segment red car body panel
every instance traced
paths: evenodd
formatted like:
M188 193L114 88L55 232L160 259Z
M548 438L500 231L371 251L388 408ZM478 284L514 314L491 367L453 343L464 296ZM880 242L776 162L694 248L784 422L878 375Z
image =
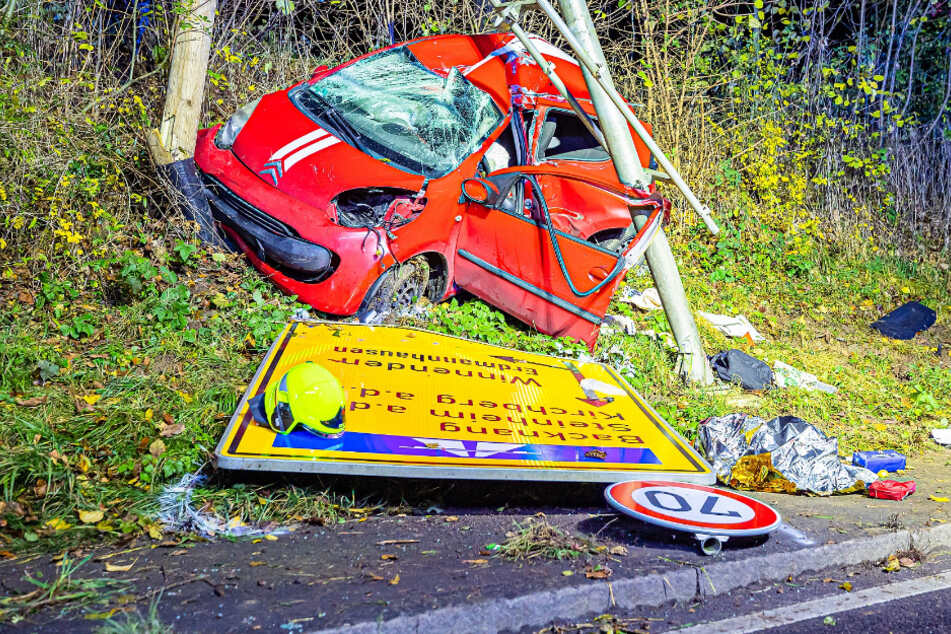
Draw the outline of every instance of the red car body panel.
M472 36L448 35L425 38L370 53L332 70L320 67L306 83L263 96L229 148L219 148L215 141L218 127L199 132L195 160L210 188L247 212L270 231L284 232L296 244L321 246L333 253L333 270L327 277L307 281L274 261L262 242L222 217L223 227L257 268L284 290L326 313L345 315L356 313L376 280L392 266L422 253L442 265L445 284L435 295L443 299L462 287L545 333L572 337L592 345L612 295L623 274L588 296L578 296L565 280L537 203L514 213L465 202L461 195L463 181L481 173L489 146L511 143L513 128L528 145L503 168L491 171L490 177L520 172L530 178L519 185L529 201L536 183L547 205L569 275L582 292L606 278L616 268L620 255L587 242L593 236L626 228L631 222L630 204L651 194L621 186L610 160L540 159L541 122L568 109L550 82L510 33ZM487 93L503 114L501 123L455 168L443 176L429 179L356 149L296 106L289 93L305 89L353 64L399 46L406 46L424 67L444 78L455 68L472 84ZM344 192L380 187L403 191L406 200L425 205L407 223L390 228L342 226L335 200ZM536 40L546 58L556 64L558 73L589 115L595 116L579 67L567 55L542 40ZM640 161L648 166L650 151L634 136ZM516 113L533 121L526 129L511 124ZM226 204L212 195L212 206Z

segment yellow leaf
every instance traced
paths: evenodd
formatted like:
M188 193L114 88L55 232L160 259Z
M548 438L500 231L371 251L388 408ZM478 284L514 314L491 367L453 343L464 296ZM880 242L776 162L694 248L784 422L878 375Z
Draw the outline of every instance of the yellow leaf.
M113 564L109 563L105 563L105 570L108 572L126 572L130 570L138 559L126 565Z
M268 534L264 536L264 539L268 541L278 541L278 537L272 534Z
M400 579L400 575L396 573L395 577L388 582L391 585L396 585L399 583Z
M53 529L58 531L67 529L73 526L60 518L55 518L46 522L46 526Z
M105 514L100 510L80 510L78 513L79 519L86 524L95 524L103 520Z
M96 393L91 393L81 397L86 403L90 405L94 405L101 399L101 395Z
M848 592L852 592L852 586L851 582L846 581L839 585L839 589L840 588Z
M148 528L148 533L151 538L157 540L161 539L162 535L162 531L160 527L156 524L151 524Z
M942 497L934 495L930 495L929 498L930 500L941 503L945 503L951 501L951 498L946 497Z
M145 412L144 417L146 421L150 421L153 419L154 413L152 408L148 408Z

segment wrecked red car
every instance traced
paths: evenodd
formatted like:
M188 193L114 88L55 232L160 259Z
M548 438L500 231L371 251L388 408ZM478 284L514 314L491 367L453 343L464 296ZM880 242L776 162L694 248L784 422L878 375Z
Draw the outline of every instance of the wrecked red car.
M641 256L669 210L669 203L650 192L621 185L609 157L517 40L508 34L434 36L396 45L366 55L331 70L320 66L310 79L245 106L223 125L200 131L195 158L215 220L257 267L285 291L323 312L340 315L384 313L423 295L436 303L464 289L544 333L575 338L593 346L612 295L624 273ZM578 64L561 50L538 38L537 45L593 120L595 115ZM651 159L648 149L635 137L640 162L646 167ZM638 232L631 220L640 213L649 219Z

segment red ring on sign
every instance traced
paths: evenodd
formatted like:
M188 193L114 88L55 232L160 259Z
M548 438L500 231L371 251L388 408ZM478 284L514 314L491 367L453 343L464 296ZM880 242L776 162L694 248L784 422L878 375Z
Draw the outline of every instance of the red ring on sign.
M645 521L669 527L681 527L686 530L692 529L705 530L718 533L749 534L759 534L771 531L778 526L781 521L779 514L769 506L749 497L734 492L697 484L659 481L627 481L614 484L606 488L605 495L608 502L619 511ZM670 490L685 489L705 492L732 499L753 510L755 517L745 522L731 524L696 521L658 512L635 501L633 495L636 490L657 487Z

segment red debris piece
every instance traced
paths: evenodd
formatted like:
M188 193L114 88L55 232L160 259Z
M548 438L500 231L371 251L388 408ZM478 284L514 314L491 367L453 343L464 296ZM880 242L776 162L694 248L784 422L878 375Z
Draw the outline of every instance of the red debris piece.
M875 498L897 500L902 500L909 495L915 492L916 486L914 481L899 482L892 480L882 480L874 482L869 486L868 491L869 496Z

